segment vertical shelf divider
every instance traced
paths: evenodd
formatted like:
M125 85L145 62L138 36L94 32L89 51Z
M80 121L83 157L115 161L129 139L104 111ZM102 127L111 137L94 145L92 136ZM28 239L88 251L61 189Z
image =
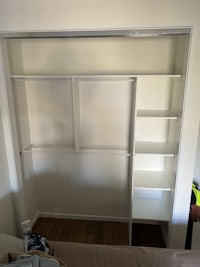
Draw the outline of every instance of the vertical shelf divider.
M80 110L79 93L79 82L78 78L73 77L71 78L72 86L72 98L73 106L73 117L74 135L74 142L75 152L80 152Z
M130 104L131 110L130 123L130 127L129 134L130 132L129 139L129 147L130 151L129 152L131 156L129 158L128 180L129 196L129 204L129 218L128 216L129 223L128 221L129 229L129 244L131 247L132 241L132 205L133 183L133 172L134 168L133 166L134 162L135 144L135 127L134 127L136 115L136 95L137 79L135 79L132 86L131 99L131 106Z

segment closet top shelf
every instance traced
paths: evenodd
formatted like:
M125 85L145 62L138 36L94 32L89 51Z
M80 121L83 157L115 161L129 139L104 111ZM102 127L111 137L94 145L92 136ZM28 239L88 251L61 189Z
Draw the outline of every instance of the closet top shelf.
M153 74L146 74L148 75L141 74L143 75L138 74L116 75L108 75L104 74L106 75L11 75L11 77L14 81L21 80L63 80L78 79L82 80L97 79L134 79L132 80L139 78L181 78L181 75L179 74L157 74L159 75Z

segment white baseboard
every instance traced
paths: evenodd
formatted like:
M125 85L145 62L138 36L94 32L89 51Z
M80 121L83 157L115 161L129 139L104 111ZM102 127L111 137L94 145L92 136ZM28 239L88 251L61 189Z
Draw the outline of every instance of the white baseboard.
M37 211L34 217L31 221L31 225L32 229L33 227L37 221L40 216L40 212L38 211Z
M129 220L129 219L125 217L121 217L105 216L90 215L72 214L59 213L45 212L38 212L35 217L36 221L39 217L48 218L53 218L70 219L88 220L102 221L106 221L121 222L126 222L126 224Z

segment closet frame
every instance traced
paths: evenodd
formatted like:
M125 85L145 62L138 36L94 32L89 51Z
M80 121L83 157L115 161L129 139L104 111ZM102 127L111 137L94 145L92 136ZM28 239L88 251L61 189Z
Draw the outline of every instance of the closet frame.
M135 38L140 37L144 38L171 35L185 35L189 36L191 32L191 28L172 28L168 29L143 29L92 31L77 31L55 32L41 32L19 33L0 33L1 41L1 48L2 66L5 77L5 83L1 95L5 99L0 101L3 109L9 118L10 124L5 125L4 131L8 132L7 151L7 156L13 161L10 170L13 180L11 183L13 190L17 192L21 189L21 194L16 193L15 200L18 217L21 221L26 218L25 197L23 190L23 175L21 157L24 153L44 152L51 153L57 152L67 154L88 154L92 153L97 154L107 153L112 154L121 154L129 158L127 179L128 189L128 215L125 219L129 226L129 244L131 245L132 235L134 239L134 233L132 233L132 222L135 220L157 221L170 223L172 215L173 203L171 208L170 215L163 219L159 218L143 217L142 215L134 216L134 198L135 190L143 190L142 185L135 186L135 157L138 155L149 155L154 156L158 155L163 157L172 158L178 157L178 150L172 151L163 150L163 152L152 150L149 148L138 147L138 142L136 141L137 121L141 119L154 119L179 122L181 115L179 111L173 112L173 107L171 113L166 111L154 110L153 111L143 110L137 107L138 87L139 82L147 79L154 80L177 80L186 79L180 74L140 74L134 73L126 75L113 74L97 75L40 75L10 74L7 46L6 39L25 38L79 38L83 37L92 38L99 38L104 37L108 38L117 37L122 37ZM57 150L56 148L48 149L36 147L29 145L20 150L17 121L15 107L12 84L19 81L31 81L70 80L72 85L72 101L73 111L74 148L71 150L62 148ZM98 149L92 152L88 150L81 149L80 138L79 81L82 79L114 79L128 79L133 82L130 116L129 141L128 139L129 146L127 152L117 152L110 150L103 151ZM173 186L156 188L146 187L147 191L152 190L163 192L167 194L171 192L173 198L176 190L175 183ZM183 83L183 90L185 90L185 80ZM185 105L182 102L181 106ZM179 131L178 136L181 136Z

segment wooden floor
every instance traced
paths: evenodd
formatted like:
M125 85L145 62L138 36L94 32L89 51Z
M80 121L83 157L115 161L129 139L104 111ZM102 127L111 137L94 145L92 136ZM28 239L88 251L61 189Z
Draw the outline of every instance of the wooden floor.
M33 231L47 238L47 240L56 241L78 242L83 243L97 244L118 245L129 245L128 236L128 227L127 223L112 222L102 221L80 220L66 219L44 218L39 218L34 227ZM153 225L141 224L133 224L133 232L132 245L137 246L162 247L165 247L165 243L160 229L158 225Z
M128 245L128 227L126 223L99 221L77 220L67 219L43 218L39 218L34 227L33 231L45 237L49 240L56 241L62 241L75 242L95 244L123 245Z

